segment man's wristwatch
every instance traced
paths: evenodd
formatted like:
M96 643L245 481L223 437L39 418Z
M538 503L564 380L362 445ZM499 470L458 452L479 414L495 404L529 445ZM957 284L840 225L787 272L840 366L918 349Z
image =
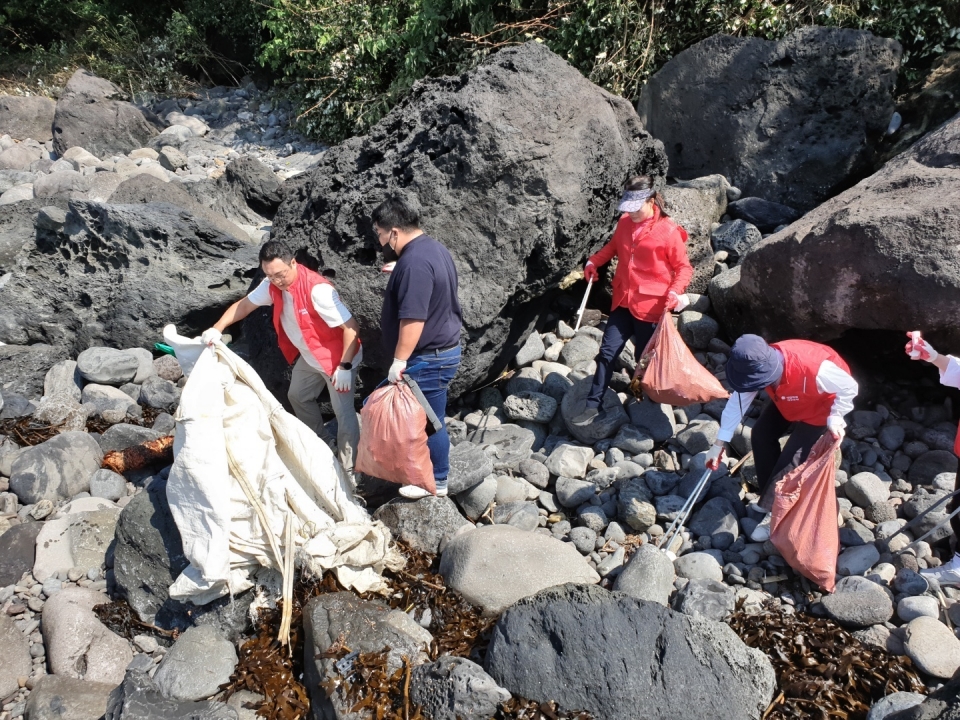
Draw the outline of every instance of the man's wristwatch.
M348 370L348 371L353 369L353 367L352 362L344 361L339 364L340 369Z

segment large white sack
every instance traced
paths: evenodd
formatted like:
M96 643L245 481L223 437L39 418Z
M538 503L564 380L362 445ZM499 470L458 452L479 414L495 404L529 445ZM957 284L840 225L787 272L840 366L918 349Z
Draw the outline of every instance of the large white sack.
M352 486L329 447L276 400L250 366L223 345L207 349L199 340L180 337L173 326L166 326L163 340L173 347L187 377L177 412L173 463L168 480L167 495L172 514L182 536L184 553L190 563L170 588L171 597L199 604L251 587L250 577L260 566L282 570L278 555L285 556L284 531L287 518L292 518L297 563L316 573L334 569L341 583L360 592L386 590L381 574L384 568L402 565L402 558L392 545L389 530L370 516L354 496ZM267 532L254 506L258 504L266 518ZM244 487L257 502L253 503Z

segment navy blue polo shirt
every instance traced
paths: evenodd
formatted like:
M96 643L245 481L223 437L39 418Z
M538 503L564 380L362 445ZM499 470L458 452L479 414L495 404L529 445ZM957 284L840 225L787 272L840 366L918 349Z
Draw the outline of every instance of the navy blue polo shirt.
M392 358L399 338L400 321L404 319L424 321L424 327L414 354L425 351L450 348L459 344L462 321L462 313L458 298L458 276L452 257L444 245L425 234L412 239L403 249L388 282L382 307L381 326L383 349L388 358Z

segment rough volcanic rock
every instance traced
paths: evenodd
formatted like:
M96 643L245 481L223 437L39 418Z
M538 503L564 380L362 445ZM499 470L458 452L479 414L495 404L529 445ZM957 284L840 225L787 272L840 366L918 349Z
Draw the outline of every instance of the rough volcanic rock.
M714 173L723 174L747 195L757 196L802 210L810 209L869 172L879 142L894 110L893 94L902 51L899 43L858 30L804 27L777 41L715 34L678 54L647 81L638 103L641 118L648 131L664 143L673 176L692 177Z
M61 156L71 147L82 147L98 157L109 157L113 155L123 155L146 144L162 127L162 123L153 115L122 99L123 93L117 86L82 69L78 69L69 80L57 104L53 124L53 138L54 150Z
M10 95L0 96L0 135L6 134L17 140L32 139L42 143L52 139L52 125L57 104L51 99L41 96L22 97Z
M532 597L521 600L502 615L493 632L484 667L497 682L516 695L539 701L554 700L568 710L586 710L598 718L726 718L759 719L774 694L775 674L764 653L747 647L728 626L717 622L695 619L672 611L655 602L640 600L596 587L567 585L548 589Z
M122 683L110 694L104 719L109 720L238 720L238 712L220 701L203 701L199 702L179 701L166 698L150 677L144 672L129 670Z
M44 378L48 370L57 363L68 358L70 353L65 347L38 343L25 345L13 344L0 346L0 386L7 392L18 393L28 397L33 397L43 395ZM4 288L0 286L0 305L6 300ZM4 313L0 313L0 329L4 326ZM4 331L0 330L0 336Z
M465 355L450 392L455 397L484 377L502 368L519 349L557 282L610 236L623 177L642 171L662 178L667 168L662 147L644 131L630 103L597 87L540 43L531 42L498 52L473 71L460 76L426 80L368 134L328 150L309 174L285 184L285 198L275 218L274 234L313 252L332 273L364 332L366 360L372 365L384 361L379 344L379 321L385 277L382 273L369 212L391 191L401 191L421 208L423 230L448 246L458 268L464 320ZM266 333L257 345L273 343ZM253 361L259 371L258 357L254 346Z
M705 293L713 273L714 253L711 244L711 227L720 220L727 208L727 189L731 186L722 175L711 175L693 180L676 183L665 188L663 192L666 210L672 219L683 227L689 233L686 248L688 257L694 268L694 274L686 291L693 293Z
M936 347L960 345L960 328L954 320L960 310L960 262L955 251L955 239L960 233L960 117L956 117L871 176L813 210L781 232L766 238L746 255L739 268L719 276L711 282L710 297L729 334L734 337L746 331L773 337L801 337L820 341L833 339L852 329L901 331L905 328L920 327Z
M75 352L93 345L133 348L161 335L163 325L174 322L182 333L198 333L210 325L226 305L242 296L249 284L244 274L256 264L258 247L220 232L216 227L172 204L112 205L86 201L71 202L63 234L48 236L17 258L29 270L14 274L0 290L0 342L19 344L50 340L72 347Z

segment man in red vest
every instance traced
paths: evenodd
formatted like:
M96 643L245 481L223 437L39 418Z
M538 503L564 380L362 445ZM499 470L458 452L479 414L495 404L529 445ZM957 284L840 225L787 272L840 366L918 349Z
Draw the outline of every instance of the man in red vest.
M214 326L203 333L202 340L208 344L218 340L226 327L245 318L259 306L273 306L273 322L281 352L293 368L288 397L297 417L321 437L327 439L317 400L325 387L329 389L330 401L337 419L337 445L339 458L345 470L352 471L359 439L359 425L354 402L354 388L357 369L362 361L362 350L358 335L359 326L329 280L297 262L292 251L278 241L267 241L259 251L260 266L266 277L250 294L230 306Z
M904 349L913 360L921 360L933 364L939 371L941 383L946 386L960 388L960 361L955 357L938 353L921 335L918 330L906 333L910 339ZM943 586L960 586L960 553L955 552L951 560L936 568L922 569L919 573L929 579L935 579ZM954 515L950 522L956 542L960 540L960 515ZM947 505L948 512L953 513L960 505L960 498L954 497ZM957 433L954 446L954 453L960 456L960 432ZM960 471L955 476L954 491L960 489ZM960 544L955 548L960 551Z
M761 337L747 334L740 337L733 347L726 366L727 380L733 391L721 416L721 426L716 442L707 455L706 468L718 470L725 443L731 440L747 409L760 391L765 389L772 401L761 413L751 432L751 441L761 502L752 508L767 514L751 534L751 539L760 543L770 538L770 507L766 506L764 495L771 480L789 467L795 467L804 462L816 441L828 430L837 440L844 436L845 416L851 409L859 388L844 360L828 346L804 340L787 340L769 345ZM782 451L779 440L792 425L790 437Z

